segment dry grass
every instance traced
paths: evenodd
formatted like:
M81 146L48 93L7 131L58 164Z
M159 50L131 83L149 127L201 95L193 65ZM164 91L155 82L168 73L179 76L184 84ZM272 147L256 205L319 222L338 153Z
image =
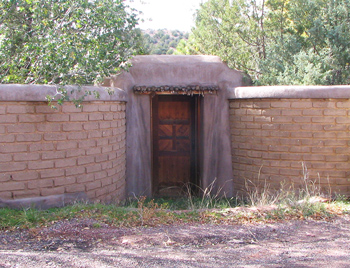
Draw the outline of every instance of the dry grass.
M192 195L193 186L187 185L187 196L183 198L167 198L149 199L145 197L140 197L129 200L123 205L117 204L97 204L78 203L63 208L51 209L43 211L32 209L15 210L4 208L0 209L0 229L30 228L38 226L46 226L61 220L76 218L81 219L90 218L97 221L96 227L100 226L99 223L117 227L152 226L171 224L192 223L233 224L240 223L285 221L294 219L299 220L308 219L327 220L345 213L350 213L350 204L348 199L344 197L331 198L331 191L326 195L322 194L318 183L309 179L306 166L303 166L304 174L302 187L297 188L281 183L280 189L276 190L271 189L266 181L257 185L247 180L245 198L227 198L221 194L221 188L214 193L214 182L204 189L197 189L198 195Z

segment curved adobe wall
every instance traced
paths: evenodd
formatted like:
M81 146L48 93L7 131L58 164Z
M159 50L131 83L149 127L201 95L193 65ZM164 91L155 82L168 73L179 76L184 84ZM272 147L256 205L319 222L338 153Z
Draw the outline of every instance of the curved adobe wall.
M46 196L67 193L86 192L90 199L105 201L124 198L125 192L125 180L126 166L125 147L126 133L125 110L125 93L117 90L114 96L105 95L104 89L89 87L101 91L101 99L85 102L82 109L78 109L71 103L66 103L57 110L52 110L42 99L48 93L53 93L55 89L49 86L0 85L0 198L13 199L28 197Z
M350 195L350 87L346 86L331 87L241 87L230 91L230 118L233 170L235 187L236 192L246 191L246 181L250 185L262 185L266 182L271 188L281 189L281 181L289 184L293 183L295 187L302 186L304 182L305 174L321 188L323 192L328 192ZM303 164L308 172L303 171Z

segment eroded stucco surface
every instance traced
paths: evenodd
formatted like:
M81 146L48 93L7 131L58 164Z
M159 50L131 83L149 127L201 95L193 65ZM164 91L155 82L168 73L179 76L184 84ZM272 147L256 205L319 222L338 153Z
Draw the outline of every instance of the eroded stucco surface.
M151 166L152 162L151 131L151 95L136 95L133 91L133 86L179 86L196 85L203 86L207 85L220 86L217 95L206 95L202 103L201 112L201 117L200 169L200 187L205 188L215 181L213 192L220 191L230 196L233 191L230 135L229 122L229 107L226 90L242 85L242 73L229 69L217 56L163 56L136 56L132 61L132 66L128 73L124 73L111 80L112 86L126 90L128 97L127 110L127 190L129 194L150 196L152 192L152 171Z

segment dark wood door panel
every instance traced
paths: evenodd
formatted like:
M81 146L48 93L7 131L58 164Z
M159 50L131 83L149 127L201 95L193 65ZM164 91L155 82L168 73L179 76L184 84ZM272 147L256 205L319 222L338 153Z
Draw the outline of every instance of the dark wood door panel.
M162 188L163 187L175 187L173 186L181 187L186 183L190 182L190 156L183 156L173 155L171 156L159 156L159 161L158 165L159 175L158 187Z
M156 195L163 187L181 187L191 181L191 177L195 174L195 134L195 101L193 97L183 96L157 96L153 98L152 105L153 143L153 190Z

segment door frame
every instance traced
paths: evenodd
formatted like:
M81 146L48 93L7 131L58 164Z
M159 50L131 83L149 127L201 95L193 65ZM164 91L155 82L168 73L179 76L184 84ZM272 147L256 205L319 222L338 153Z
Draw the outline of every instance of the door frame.
M155 129L155 120L158 116L158 109L159 98L166 100L166 99L173 100L187 98L191 98L190 102L191 116L191 131L193 134L191 137L191 164L190 179L191 193L195 194L198 192L200 184L200 150L199 145L201 144L200 140L201 114L201 101L202 97L199 95L191 95L191 96L175 94L156 94L150 97L151 105L151 150L152 154L151 163L151 182L152 196L158 196L158 171L156 167L158 162L156 148L154 142L157 138L158 133Z

